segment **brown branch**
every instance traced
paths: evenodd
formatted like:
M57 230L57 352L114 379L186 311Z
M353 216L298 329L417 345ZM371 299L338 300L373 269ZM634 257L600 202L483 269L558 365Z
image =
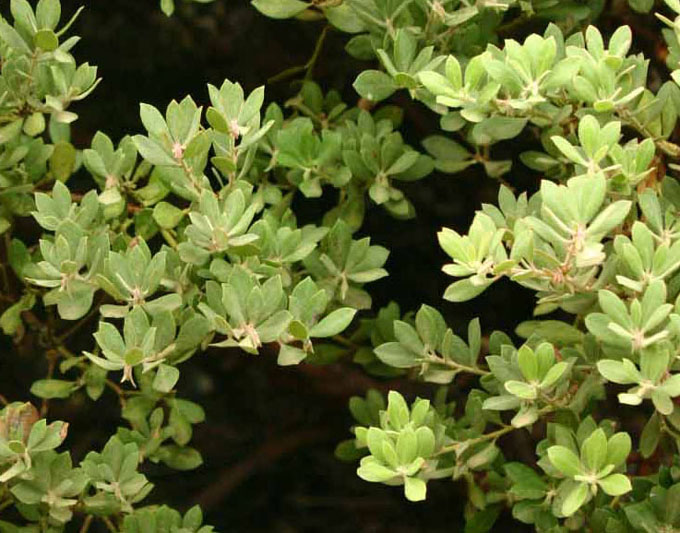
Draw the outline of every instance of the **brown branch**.
M319 429L306 429L294 433L272 438L263 444L244 460L236 464L225 468L215 482L210 485L198 495L197 501L204 510L214 507L219 504L235 489L250 477L258 470L265 468L279 460L283 456L292 453L303 445L319 441L329 435L326 431Z

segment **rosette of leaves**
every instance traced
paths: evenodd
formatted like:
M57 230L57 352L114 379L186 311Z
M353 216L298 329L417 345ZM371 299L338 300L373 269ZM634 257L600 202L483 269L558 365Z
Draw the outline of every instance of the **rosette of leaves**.
M602 427L587 435L579 435L574 439L572 433L562 433L558 444L549 447L546 452L550 467L546 470L551 475L565 477L557 489L557 494L553 504L562 516L571 516L600 491L610 496L619 496L632 490L632 486L625 472L625 462L631 450L631 440L629 434L622 432L608 435ZM547 463L543 461L542 466L546 467Z
M606 258L601 241L613 230L623 222L631 207L631 202L627 200L614 201L605 206L606 194L606 179L599 173L594 176L571 178L566 185L557 185L548 181L541 181L541 207L539 216L529 216L525 220L530 229L550 248L560 265L564 263L574 281L555 279L555 284L570 283L576 291L587 280L593 277L592 267L601 265Z
M149 167L148 163L137 164L137 150L130 136L123 137L116 148L108 136L102 132L97 132L93 137L90 148L83 150L82 154L83 164L102 190L98 197L103 209L104 218L110 219L119 217L127 207L126 195L133 194L145 200L157 200L167 193L167 189L157 185L153 195L151 193L154 188L152 182L136 191L136 183L140 178L148 173Z
M326 291L318 287L311 278L307 277L295 286L288 299L288 309L291 317L291 321L286 331L281 337L282 344L278 354L278 364L283 365L297 364L306 358L309 354L314 352L313 339L328 338L339 334L349 326L356 313L356 309L348 307L341 307L326 314L330 300ZM292 345L297 342L301 343L301 348Z
M663 216L663 211L658 197L652 190L646 189L638 198L639 205L646 218L646 224L636 220L632 225L630 237L625 235L617 235L614 241L614 248L619 259L616 280L619 284L637 293L642 293L649 282L669 280L680 266L680 246L674 219L671 215L673 208L668 205L667 216Z
M39 454L52 450L60 446L66 437L69 424L60 421L54 422L48 425L45 419L40 419L38 412L32 404L15 402L4 407L0 412L0 483L6 483L30 470L34 460Z
M629 142L622 146L619 142L621 131L621 123L616 121L608 122L602 128L594 115L587 115L580 120L578 127L578 139L580 146L572 144L569 140L559 136L552 136L551 141L559 151L561 159L575 166L575 175L603 172L610 180L610 187L624 194L630 194L633 188L646 178L653 170L650 166L654 156L655 148L652 139ZM536 169L545 167L547 163L544 157L539 165L533 165Z
M491 45L486 52L475 57L467 64L464 73L456 56L448 56L444 62L440 61L444 66L443 74L434 69L423 69L417 74L420 81L435 98L438 104L461 109L461 116L475 124L470 135L480 144L487 144L513 137L526 125L526 118L489 117L494 107L494 100L503 96L507 103L507 110L514 110L531 118L533 109L543 107L547 101L544 95L555 81L551 70L558 53L557 41L551 36L542 37L535 34L530 36L521 44L513 40L507 40L502 50Z
M106 189L127 186L137 163L137 150L130 136L126 136L121 139L117 148L106 133L99 131L93 137L90 148L83 150L83 164L101 188Z
M549 494L554 492L557 487L554 479L546 479L529 466L518 462L510 462L502 466L510 484L509 493L513 499L512 514L515 519L527 524L535 524L537 530L549 530L557 525L557 520L551 511Z
M182 516L179 512L164 505L160 506L151 506L136 510L135 512L125 517L122 530L125 533L161 533L168 530L180 533L212 533L214 530L212 526L207 525L203 525L203 516L199 506L195 506L191 508Z
M258 239L258 234L249 232L253 218L261 208L259 204L253 201L250 191L247 186L233 190L222 200L218 199L211 190L203 190L196 208L189 213L191 224L183 231L188 241L180 243L178 250L183 261L200 266L206 263L212 255L220 255L231 251L237 254Z
M517 282L537 291L539 298L537 309L544 314L560 306L573 312L582 308L592 300L588 293L606 259L603 240L624 221L630 210L632 203L628 200L616 200L605 206L607 183L601 172L593 176L582 176L571 178L566 185L557 185L546 180L542 180L540 195L529 204L534 206L526 216L514 222L512 243L508 254L504 241L509 234L505 226L508 221L497 210L493 216L478 212L467 236L461 236L451 230L440 231L440 244L455 261L454 265L443 267L451 275L468 277L451 284L444 297L453 301L464 301L477 295L502 276L507 275Z
M122 382L130 380L134 385L133 368L141 364L145 372L160 366L157 373L158 389L167 392L173 387L179 377L179 370L164 363L166 358L177 349L176 338L176 325L172 313L164 312L154 315L151 321L144 310L138 306L125 316L122 336L116 327L111 322L101 321L98 330L94 335L103 357L87 352L83 352L92 362L108 371L123 371Z
M570 362L564 361L556 361L555 349L551 343L542 343L535 350L525 344L508 358L508 353L487 356L487 362L494 378L502 384L503 394L499 396L493 396L485 400L483 407L488 410L501 410L519 409L510 423L517 428L533 424L539 417L539 410L546 406L553 405L565 395L569 384L568 373Z
M600 32L593 26L588 27L585 37L578 33L565 41L561 31L551 24L543 37L531 34L522 45L509 39L502 50L492 46L484 53L474 57L467 65L464 75L454 55L446 59L445 76L436 71L422 71L418 76L429 92L435 96L439 104L461 109L461 117L475 124L470 134L481 144L515 137L523 128L527 119L542 127L553 125L547 116L559 119L562 112L560 90L567 84L571 100L588 104L597 112L616 111L622 119L637 129L651 129L657 136L668 136L677 116L668 106L673 105L667 97L678 89L669 85L656 97L645 88L646 64L637 56L626 56L633 40L630 28L621 26L612 36L606 50ZM631 119L628 109L640 109L641 119ZM634 74L624 79L618 74L624 70ZM651 101L658 101L657 105L649 107Z
M138 367L136 371L137 394L127 400L121 414L123 418L129 422L131 428L119 427L116 435L124 443L135 443L143 457L154 463L162 462L175 470L191 470L201 465L203 461L200 453L189 445L193 434L193 426L205 421L205 412L201 406L184 398L178 398L167 387L159 386L163 384L163 376L153 376L149 373L145 373Z
M675 503L677 498L680 493L680 484L676 483L669 486L654 486L646 499L626 506L624 509L626 517L633 527L640 531L651 533L658 531L677 529L680 525L680 517Z
M446 290L444 297L448 300L456 302L471 299L482 292L497 279L497 265L505 265L508 258L507 253L502 244L502 239L505 233L505 228L497 228L493 219L486 214L478 212L472 222L468 235L461 236L457 231L445 228L438 233L439 244L454 261L452 264L444 265L443 270L449 275L466 278L453 283Z
M159 290L166 272L166 260L167 252L163 250L153 254L144 240L138 237L130 241L126 249L122 252L110 251L104 262L103 269L97 276L97 283L115 300L125 302L125 305L105 305L101 307L101 315L107 317L122 317L127 315L131 309L140 307L152 315L162 311L174 311L182 305L182 298L180 294L174 293L165 294L156 298L152 298Z
M108 236L100 224L99 215L99 205L94 191L85 195L79 205L72 202L70 192L66 185L56 181L51 196L43 193L36 193L36 210L32 215L44 229L54 232L53 238L40 239L40 259L35 263L24 262L19 273L31 283L50 289L43 297L46 305L56 305L61 317L68 320L75 320L84 316L91 307L94 294L97 290L96 275L101 269L110 247Z
M288 210L280 217L270 211L265 211L261 218L250 227L249 232L258 237L254 245L257 249L256 256L246 256L245 261L250 269L269 277L277 274L281 275L284 286L288 287L292 282L298 264L302 261L317 247L319 242L328 233L328 228L309 224L298 228L293 212Z
M354 82L354 88L364 98L374 101L380 101L390 96L398 89L408 89L413 95L419 86L417 76L419 72L435 70L444 59L444 55L434 55L434 46L418 47L418 38L405 28L400 28L394 34L393 39L387 40L391 47L391 51L384 48L377 48L376 53L386 71L368 70L363 71Z
M89 452L80 466L87 475L91 484L97 491L95 495L84 497L84 504L87 510L98 515L109 515L120 511L128 513L132 512L134 504L143 500L153 488L153 484L149 482L145 476L137 471L140 460L140 455L136 444L132 443L125 444L115 436L110 438L101 452Z
M393 215L399 218L410 218L414 216L414 209L411 203L400 190L392 186L393 180L402 181L416 181L430 174L433 168L432 158L413 149L404 142L400 134L394 131L391 120L383 119L376 122L368 112L361 110L356 122L347 120L339 130L342 135L342 160L352 175L352 184L367 189L369 197L378 205L382 205Z
M381 414L386 408L386 403L383 394L374 389L369 389L366 393L365 397L353 396L348 403L349 410L357 424L357 425L367 427L376 427L380 426ZM335 456L344 461L352 462L357 460L364 456L368 451L366 447L357 447L356 437L340 442L336 447Z
M100 211L95 192L86 193L79 203L73 202L68 186L58 180L53 187L51 195L36 191L35 198L35 204L36 210L31 213L40 226L47 231L56 232L63 223L69 222L77 226L83 231L93 232L102 230L103 226L99 217Z
M349 226L343 220L338 220L322 240L319 247L306 257L303 263L316 282L334 298L340 303L358 309L366 309L371 307L371 296L361 288L363 284L377 280L388 275L387 271L383 267L390 252L386 248L370 244L370 238L366 237L359 240L354 240Z
M651 399L657 411L663 415L671 415L674 410L674 404L672 398L680 396L680 375L670 373L670 356L667 346L659 349L651 349L643 350L639 357L640 363L639 369L630 359L625 358L620 361L609 359L602 359L597 362L597 368L601 375L611 382L623 385L635 385L624 393L618 393L619 402L629 405L640 405L644 399Z
M51 450L38 455L31 467L31 475L22 479L12 486L11 493L22 505L24 515L34 520L47 518L61 525L71 520L73 513L72 508L79 502L78 497L85 488L89 480L87 474L80 468L73 468L69 452L58 453Z
M299 94L286 102L286 107L290 107L309 117L323 128L330 128L342 126L349 115L357 111L353 108L348 111L348 105L342 101L342 97L337 90L332 89L324 94L319 84L311 80L303 80ZM277 104L271 104L273 107Z
M34 265L26 265L23 272L29 282L39 286L52 289L43 296L46 305L56 305L60 316L68 320L76 320L85 315L92 305L93 297L97 289L96 276L109 249L108 235L104 233L90 236L74 222L66 221L61 223L55 233L54 240L40 239L40 254L43 258Z
M413 502L425 499L426 493L426 480L436 472L437 461L435 454L442 442L444 427L438 419L428 400L418 399L409 408L404 399L398 392L391 391L388 396L387 409L380 412L380 427L354 427L357 448L367 447L370 454L362 458L357 474L366 481L398 485L403 484L406 497Z
M276 164L289 170L286 175L288 180L299 189L305 197L314 198L322 195L322 185L329 184L339 188L346 185L351 180L352 176L351 170L342 164L342 136L340 132L327 129L322 129L320 133L315 130L313 121L307 117L298 117L285 124L277 132L275 141L276 151Z
M264 100L264 87L256 88L246 99L242 88L239 84L225 80L220 88L208 85L209 94L212 105L206 112L206 119L214 130L212 140L215 156L211 158L211 162L224 176L228 177L230 182L246 175L253 161L257 148L257 144L267 133L274 124L274 120L267 120L265 124L261 125L260 110Z
M478 319L471 321L468 327L468 344L456 335L446 324L440 312L424 304L415 315L415 326L403 320L394 320L393 325L394 341L381 344L375 348L375 353L382 362L395 368L420 368L419 374L427 381L443 384L450 383L458 373L462 371L482 375L487 372L478 367L477 361L481 347L481 331Z
M179 102L173 101L167 106L165 118L154 106L146 104L140 105L140 116L149 136L137 135L132 138L140 155L149 163L158 167L158 176L166 187L179 196L191 200L198 200L203 188L211 189L207 179L203 174L211 144L211 132L201 129L201 110L189 96Z
M9 4L13 20L12 26L4 19L0 21L0 36L6 49L2 56L8 56L8 62L3 69L3 86L9 93L2 106L19 109L25 106L30 110L50 114L60 123L70 123L78 117L67 109L70 103L84 98L93 91L98 83L96 76L97 68L85 63L77 67L74 58L69 52L79 39L72 37L59 42L79 14L80 10L65 24L57 30L61 17L61 3L54 0L38 1L35 10L27 0L14 0ZM22 74L33 57L40 58L46 68L37 68L35 63L29 73L37 84L36 88L14 83ZM40 130L45 122L29 112L27 119L17 117L14 127L20 131L25 119L28 123L29 132Z
M586 318L586 325L591 333L601 340L606 351L616 353L637 354L656 348L663 348L666 340L680 333L676 325L680 319L676 313L672 313L674 306L667 302L667 289L664 281L656 280L649 284L641 298L632 299L628 304L613 292L608 290L599 290L598 295L598 303L603 313L591 313Z
M293 317L287 309L287 298L279 275L260 283L255 276L239 266L233 266L227 282L222 284L212 281L206 282L206 301L199 304L199 308L217 333L228 337L224 340L213 345L223 347L238 347L249 353L256 354L262 345L276 341L287 328Z

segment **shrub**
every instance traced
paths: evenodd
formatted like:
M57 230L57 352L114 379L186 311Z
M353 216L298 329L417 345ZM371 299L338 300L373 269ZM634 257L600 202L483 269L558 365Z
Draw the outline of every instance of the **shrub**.
M667 0L657 14L668 49L666 82L648 75L651 59L632 53L633 33L627 25L602 32L592 24L607 7L603 1L512 0L446 1L352 0L310 3L299 0L253 0L254 7L268 17L328 21L311 61L291 74L304 74L298 94L283 106L266 101L262 86L248 94L234 81L207 87L210 105L204 110L188 97L161 110L140 105L141 131L115 143L100 131L85 150L71 143L72 110L98 86L97 69L70 54L78 38L66 36L75 16L63 24L59 0L11 0L11 18L0 20L0 233L4 236L0 328L18 344L29 340L46 354L47 370L29 389L42 405L0 398L0 511L0 532L57 531L101 521L112 531L209 531L197 506L184 513L144 502L153 487L143 472L148 461L184 471L202 465L200 452L191 446L192 428L206 418L201 406L176 394L181 369L210 346L275 357L280 365L322 364L348 358L379 377L407 376L433 384L433 401L371 391L350 401L353 438L337 446L339 458L358 462L357 474L366 481L401 486L408 501L424 500L430 480L463 481L467 486L466 532L489 531L503 510L539 531L675 531L680 525L678 513L680 418L675 399L680 396L680 186L674 177L680 152L675 130L680 104L680 1ZM465 234L444 227L437 236L450 261L442 270L454 279L442 296L450 302L469 302L504 277L536 293L535 317L520 317L513 337L472 320L463 339L450 328L439 311L427 305L403 316L396 304L374 309L369 284L387 275L388 250L360 234L366 210L381 208L400 220L417 214L401 184L423 179L434 171L453 175L477 164L500 183L497 204L482 204ZM121 423L103 448L76 458L64 444L69 424L50 419L50 404L73 396L97 401L105 393L119 396ZM367 66L353 82L360 99L354 107L309 79L325 34L329 27L349 34L346 51ZM438 115L442 132L411 146L399 132L403 110L383 102L400 90L421 104L421 112ZM292 203L323 196L336 203L314 223L298 224ZM533 461L520 462L504 436L516 432L532 450ZM535 187L517 192L504 176L529 172L539 177ZM513 139L522 139L518 160L496 159ZM457 406L446 397L452 387L467 387L465 405ZM629 10L650 12L654 1L629 0ZM85 331L89 348L81 351L73 337ZM637 422L617 405L636 406ZM163 12L173 13L173 0L161 1Z

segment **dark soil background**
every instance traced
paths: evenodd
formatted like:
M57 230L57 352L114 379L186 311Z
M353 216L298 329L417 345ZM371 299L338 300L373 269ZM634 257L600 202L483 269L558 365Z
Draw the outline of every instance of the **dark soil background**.
M220 531L327 532L446 532L463 530L464 486L445 481L429 483L426 503L407 503L400 489L360 481L354 467L333 458L335 443L348 437L351 418L346 408L348 399L373 387L385 390L396 387L410 396L432 394L433 388L405 381L381 382L351 364L278 368L271 357L216 350L197 357L182 369L179 393L204 405L208 420L196 429L192 444L203 453L205 464L194 472L181 473L154 466L145 472L157 486L149 499L184 509L200 502L208 521ZM219 86L226 77L240 82L248 92L285 69L306 62L323 27L320 23L269 20L256 12L246 0L220 0L210 5L181 5L175 17L167 18L159 11L157 0L96 0L88 4L72 32L83 37L74 52L78 59L98 66L103 81L92 96L74 107L80 116L74 130L74 143L84 148L98 129L116 139L142 130L137 108L140 100L164 108L169 101L190 94L198 103L207 104L207 82ZM442 300L443 290L452 281L439 271L447 259L436 243L436 232L444 225L464 232L481 202L495 202L499 182L486 177L480 167L455 176L437 175L407 187L418 213L418 219L398 222L376 208L370 210L362 232L392 251L387 267L391 276L369 286L377 306L395 299L405 312L426 303L440 308L455 331L464 333L468 320L480 315L485 334L500 328L510 333L521 320L531 316L534 296L516 286L501 282L468 305L455 305ZM102 445L120 422L116 400L107 392L97 405L78 397L50 408L50 416L71 421L71 443L76 460ZM29 347L0 346L6 356L0 358L0 389L10 400L37 400L28 396L29 381L42 375L43 355ZM343 49L347 36L331 31L314 74L325 89L338 88L350 103L358 98L350 85L362 65L348 58ZM437 130L437 117L398 94L395 101L407 109L403 133L413 144ZM522 190L535 186L537 177L517 162L508 180ZM282 102L297 92L289 81L267 85L267 99ZM508 455L526 453L533 446L520 436L510 436L505 442ZM512 142L497 149L498 159L515 157L525 147ZM507 532L528 530L504 517L494 530ZM63 0L66 17L83 1ZM80 341L88 345L91 331L83 331ZM453 386L453 397L465 394Z

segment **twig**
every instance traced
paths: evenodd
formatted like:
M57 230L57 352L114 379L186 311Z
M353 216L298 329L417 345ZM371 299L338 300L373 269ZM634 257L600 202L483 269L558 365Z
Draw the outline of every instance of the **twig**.
M308 429L280 437L272 438L259 447L251 456L239 463L225 468L216 481L199 494L197 500L203 509L208 509L219 504L238 486L251 476L257 470L273 464L283 456L293 452L305 444L317 441L326 436L326 432L319 429Z
M55 350L47 350L46 354L48 361L48 370L47 374L46 379L52 379L56 365L57 355L58 352ZM49 400L45 398L42 402L40 413L41 417L46 417L49 407Z
M463 365L451 360L438 356L432 356L430 359L432 363L438 364L463 372L465 372L476 375L483 376L490 374L491 372L480 368Z
M109 531L112 533L118 533L118 531L113 524L109 518L104 516L105 517L101 517L101 519L104 523Z
M80 533L87 533L94 517L93 515L87 515L84 521L80 530Z
M480 436L476 438L464 441L459 441L447 446L442 447L435 455L436 456L452 452L455 452L463 444L467 450L474 445L491 440L495 440L509 433L522 428L517 428L511 425L505 425L500 429ZM538 411L539 417L554 411L555 407L549 405Z
M114 382L108 379L105 382L106 386L107 386L117 394L122 409L126 406L125 391Z
M306 80L311 79L314 67L322 50L327 34L331 27L330 25L326 25L322 31L317 41L312 55L308 61L305 64L291 67L271 77L267 81L268 83L272 83L284 80L300 72L304 71L305 73L304 79Z
M176 250L178 248L178 244L176 240L170 232L170 231L165 229L161 229L161 234L165 240L172 248Z
M81 319L73 326L69 329L60 335L59 335L54 339L60 344L61 344L75 333L88 322L94 316L98 314L101 301L99 303L95 304L88 314Z
M332 337L332 340L348 348L357 349L360 347L355 343L348 339L340 335L336 335Z
M0 512L14 503L13 499L10 498L4 502L0 503Z

